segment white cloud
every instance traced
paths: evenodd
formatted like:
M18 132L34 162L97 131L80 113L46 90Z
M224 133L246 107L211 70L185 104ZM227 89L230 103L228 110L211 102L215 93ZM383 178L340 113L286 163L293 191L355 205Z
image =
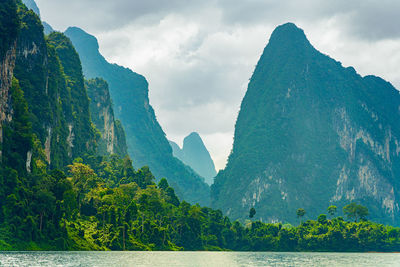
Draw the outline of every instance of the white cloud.
M396 11L400 9L400 2L393 0L372 1L368 0L349 1L297 0L278 1L270 0L207 0L203 1L155 0L144 1L138 0L118 0L114 1L98 0L79 1L75 0L37 0L43 19L56 28L62 30L71 25L79 26L98 37L102 53L108 60L128 67L146 77L150 85L150 100L156 112L157 118L170 139L182 144L182 139L192 131L199 131L216 163L217 169L223 168L232 146L233 131L241 100L245 93L248 81L273 29L278 25L289 21L294 22L304 30L313 45L319 50L342 62L346 66L353 66L361 75L372 74L381 76L399 87L400 81L400 18Z

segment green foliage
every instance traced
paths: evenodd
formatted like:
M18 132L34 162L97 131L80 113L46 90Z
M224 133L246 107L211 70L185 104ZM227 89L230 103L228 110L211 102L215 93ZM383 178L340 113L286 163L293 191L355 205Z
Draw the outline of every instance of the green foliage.
M343 207L343 213L350 219L354 219L356 223L358 219L363 220L367 219L366 218L369 214L368 208L364 206L358 204L354 202L351 203Z
M327 210L330 215L333 216L335 215L337 211L337 207L334 205L332 205L328 207Z
M80 58L74 47L68 37L61 33L57 32L52 32L48 37L47 41L56 51L65 74L67 89L70 95L69 99L70 103L64 103L70 105L71 117L66 116L66 120L72 127L74 136L72 150L72 157L76 157L84 155L86 153L94 153L95 147L95 129L92 124L89 108L89 100L85 86Z
M396 190L400 185L400 155L389 153L385 159L373 144L384 145L389 138L400 140L400 116L398 109L400 102L400 94L390 83L373 76L362 77L352 67L346 68L339 62L316 50L308 40L303 31L290 22L276 28L262 54L251 78L236 121L233 147L225 170L219 172L211 189L212 206L230 214L232 219L245 219L252 205L253 195L257 196L257 217L271 221L271 217L294 224L297 220L293 210L301 207L307 210L307 216L316 218L320 212L330 205L336 205L340 213L351 191L354 200L369 207L370 218L377 222L400 225L400 209L385 208L384 198L392 194L396 205L400 205L400 190ZM369 178L376 188L366 186L361 169L371 170ZM387 147L388 151L395 151L396 144L390 141ZM356 134L361 133L368 139ZM383 178L386 184L380 183ZM386 130L390 128L390 136Z
M296 227L279 223L263 223L259 221L249 222L245 227L238 221L231 222L221 211L190 204L184 201L180 202L174 194L166 179L162 179L157 187L152 176L147 167L137 170L126 165L132 162L127 158L121 159L114 155L109 157L97 157L85 160L79 159L69 166L69 171L66 176L61 170L54 170L49 174L44 172L31 178L32 184L17 183L4 200L4 205L2 209L4 221L0 225L0 246L4 249L116 250L216 250L269 251L394 251L400 249L400 229L367 221L357 222L346 222L341 217L330 220L322 213L316 221L309 220ZM21 190L28 195L20 194Z
M133 161L135 167L149 166L156 177L159 179L166 177L178 196L192 203L209 204L209 188L200 176L173 156L171 147L163 131L156 118L153 108L149 103L148 92L148 83L144 77L124 67L109 63L105 59L99 52L99 47L96 38L90 35L78 28L73 27L68 29L65 33L71 40L79 53L82 63L84 73L87 78L93 78L100 77L107 81L109 88L111 98L115 106L115 117L119 119L124 126L126 137L126 142L129 148L129 154Z
M47 162L51 168L64 168L75 157L93 153L95 144L93 129L88 108L89 101L86 94L79 58L68 39L61 34L57 34L46 40L43 33L43 27L39 17L33 12L27 9L19 2L18 14L21 21L21 30L18 38L16 63L13 75L18 79L29 109L33 132L43 146Z
M327 216L324 214L322 214L318 216L317 221L321 224L326 224L327 222Z
M296 212L297 217L301 219L306 213L306 212L303 208L299 208Z
M69 40L61 34L52 34L46 42L43 36L43 28L38 17L18 2L21 21L21 33L18 43L17 67L10 92L11 98L12 120L5 124L0 173L0 250L11 250L235 250L280 251L392 251L400 250L400 229L371 222L365 220L369 210L355 203L346 206L345 213L356 220L361 217L362 222L346 222L340 217L329 220L322 213L316 221L309 220L296 227L287 224L254 222L248 220L245 226L238 221L232 221L220 211L179 200L174 190L166 179L161 179L157 187L154 176L147 166L135 170L129 157L121 158L117 155L97 155L93 153L94 133L89 113L88 100L85 92L79 59ZM188 182L180 188L189 188L192 192L200 189L204 194L203 184L185 180L189 171L169 157L164 163L173 165L170 169L180 182ZM70 128L66 127L71 122L76 136L73 142ZM303 217L306 210L299 209L298 216ZM154 117L151 108L147 107L149 116ZM66 142L67 135L74 146ZM164 151L158 160L170 152ZM70 165L72 155L77 158ZM255 215L255 208L249 215Z
M12 167L19 173L26 173L26 160L28 151L31 150L33 144L32 127L30 120L28 105L24 97L24 94L20 87L18 80L13 77L10 93L12 101L13 118L10 123L6 124L3 131L4 133L4 137L2 150L3 156L2 160L5 166Z
M5 54L16 40L19 30L20 23L19 19L17 15L17 7L14 0L4 0L0 2L0 62L4 59Z
M256 211L254 207L252 207L249 212L249 218L253 218L256 213Z

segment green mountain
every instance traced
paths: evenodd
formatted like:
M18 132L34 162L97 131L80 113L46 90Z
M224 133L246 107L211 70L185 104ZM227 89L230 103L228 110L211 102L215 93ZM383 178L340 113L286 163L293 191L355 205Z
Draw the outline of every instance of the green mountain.
M19 30L19 21L17 15L17 8L13 0L7 0L2 3L0 10L0 65L1 69L0 74L0 144L2 143L3 137L3 123L7 118L10 113L9 106L9 93L11 86L13 74L13 70L15 65L16 49L16 43Z
M92 120L96 127L100 132L101 137L98 143L98 147L97 151L99 155L117 154L123 157L127 155L127 149L125 133L120 121L116 120L114 116L114 112L107 82L99 77L85 82L88 95L90 99L90 112Z
M34 11L39 17L40 19L40 11L35 1L33 0L22 0L23 4L29 9Z
M201 176L204 177L206 182L210 185L213 183L213 178L217 175L215 168L214 163L210 155L199 134L194 132L184 138L182 150L175 142L170 141L170 144L173 150L173 155L179 159L184 163L189 166Z
M116 116L124 126L128 148L128 152L133 161L134 167L140 167L145 165L149 166L157 178L166 177L170 183L175 189L179 198L195 203L205 204L209 202L209 187L196 173L173 156L171 148L162 129L156 119L154 111L149 103L148 94L148 83L144 77L126 68L113 64L108 63L99 52L99 46L95 37L90 35L78 28L74 27L68 29L65 33L71 40L79 53L82 63L84 73L87 78L93 78L100 77L108 82L110 91L111 98L114 104L114 111Z
M39 18L35 13L26 9L22 4L19 8L21 23L21 27L16 49L16 65L14 71L14 76L18 81L28 105L33 133L44 146L46 159L50 166L58 168L63 167L74 158L89 154L95 150L95 132L90 119L89 102L86 91L79 57L68 38L61 33L54 33L46 40L43 33L43 27ZM30 162L30 152L28 157Z
M312 217L332 204L341 207L352 200L369 207L371 219L381 222L400 224L399 210L400 188L400 146L400 94L390 83L374 76L361 77L352 67L344 68L340 63L317 51L308 41L303 31L293 24L289 23L275 29L256 67L241 105L235 128L234 143L226 168L218 174L212 189L212 206L220 209L233 218L245 218L250 208L254 206L257 212L256 217L266 221L296 222L296 210L303 207L306 211L306 217Z
M117 122L111 118L113 112L106 82L100 78L85 82L91 101L87 97L79 58L69 39L61 33L53 33L44 39L43 27L38 16L24 6L20 0L5 0L0 2L0 45L1 132L0 161L0 251L53 250L202 250L311 251L398 251L400 247L400 229L366 221L364 211L361 222L346 222L340 217L328 220L326 215L320 215L317 220L308 221L297 227L278 223L268 224L257 221L250 222L245 226L236 221L232 222L219 211L180 201L166 179L161 179L157 186L148 166L134 171L130 157L121 158L117 155L98 155L106 153L112 138L103 138ZM98 124L101 131L97 132L92 124ZM98 114L92 122L89 114ZM123 147L113 144L116 149ZM350 212L348 218L356 214ZM119 136L113 139L120 142ZM86 150L81 147L86 144ZM72 160L76 156L82 156Z
M42 22L44 29L44 33L45 35L49 35L50 33L54 32L54 29L50 26L52 25L50 25L44 21L42 21Z

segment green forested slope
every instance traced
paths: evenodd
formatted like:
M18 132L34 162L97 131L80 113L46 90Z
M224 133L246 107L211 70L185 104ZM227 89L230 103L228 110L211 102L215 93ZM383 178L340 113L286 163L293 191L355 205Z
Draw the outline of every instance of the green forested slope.
M185 137L183 143L182 150L175 142L169 141L173 151L173 155L179 159L184 163L189 166L200 175L205 178L206 183L210 185L213 184L213 179L216 175L215 165L203 141L198 133L194 132Z
M153 109L149 103L148 92L148 83L144 77L126 68L113 64L108 63L100 53L98 43L95 37L88 34L79 28L71 27L64 33L71 39L81 58L84 72L87 78L93 78L100 77L106 80L110 87L110 93L114 106L115 115L123 123L127 138L128 152L133 161L134 166L139 167L146 165L150 167L158 179L166 177L176 190L179 197L193 203L198 203L205 204L209 203L209 187L196 173L172 155L172 150L159 123L158 123Z
M267 221L286 221L293 222L297 219L291 211L304 207L313 218L326 206L334 204L342 208L348 201L358 201L370 208L372 218L380 222L399 225L400 173L400 158L398 147L400 136L400 116L398 108L400 104L400 94L391 84L376 77L360 77L352 67L344 68L340 63L317 51L309 42L301 29L297 28L294 24L289 23L280 26L274 31L258 63L251 79L236 122L233 148L226 169L219 173L212 188L212 206L221 209L233 218L241 218L252 206L258 210L257 217Z
M342 217L328 219L326 215L320 215L316 221L308 220L295 227L288 224L267 224L257 221L246 220L244 225L237 221L232 222L219 211L180 201L166 179L161 179L157 186L148 166L134 171L130 157L121 158L117 155L100 155L96 153L97 144L89 113L83 115L90 107L83 84L79 61L69 40L59 33L52 34L47 41L43 37L43 30L37 17L32 11L28 11L19 0L10 4L18 4L20 24L15 71L15 76L8 88L6 120L2 121L2 139L0 170L0 250L221 250L290 251L400 251L400 229L366 221L367 212L357 216L348 208L348 220L362 218L359 222L344 221ZM371 77L369 82L374 88L387 86L381 80ZM106 87L103 80L88 81L88 86L92 83ZM9 62L5 68L13 68L14 62ZM72 138L74 132L81 135L79 139ZM0 10L5 10L4 2L0 2ZM11 44L4 49L8 52L13 49ZM5 67L3 63L0 70L2 74ZM83 153L79 158L72 154ZM82 98L72 100L72 95ZM249 215L247 210L242 217ZM78 144L76 148L70 144Z

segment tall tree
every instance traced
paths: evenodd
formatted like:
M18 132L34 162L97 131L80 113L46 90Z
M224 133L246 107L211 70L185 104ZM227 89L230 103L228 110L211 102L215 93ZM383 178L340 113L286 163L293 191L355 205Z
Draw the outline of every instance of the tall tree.
M306 213L305 209L301 208L300 208L296 211L297 217L298 218L300 219L300 225L302 222L302 218Z

